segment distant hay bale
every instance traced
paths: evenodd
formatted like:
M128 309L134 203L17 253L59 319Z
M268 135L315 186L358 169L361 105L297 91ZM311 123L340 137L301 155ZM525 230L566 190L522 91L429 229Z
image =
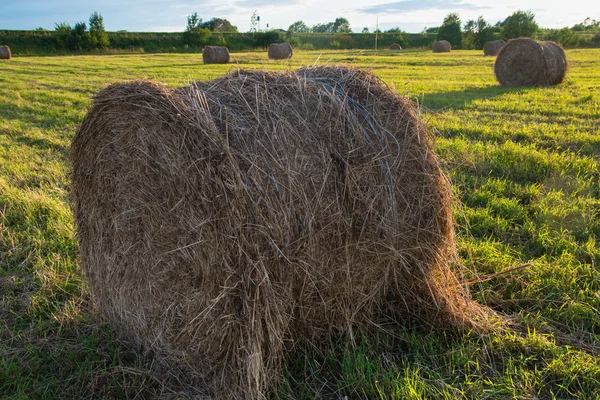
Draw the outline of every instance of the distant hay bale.
M227 47L217 46L207 46L203 48L202 56L203 56L203 64L223 64L228 63L230 58L229 51Z
M389 46L389 50L402 50L402 47L397 43L393 43L393 44Z
M494 72L499 83L504 86L545 86L554 85L562 82L566 74L567 68L567 62L565 52L559 45L551 41L538 41L528 38L517 38L509 41L500 51L497 56L494 67Z
M434 43L432 47L433 52L435 53L450 52L451 50L451 43L445 40L441 40Z
M490 41L486 42L483 48L484 54L484 56L496 56L501 49L506 44L504 40L493 40L495 41Z
M274 44L276 43L269 45L268 52L268 58L276 60L285 59L291 58L293 53L292 46L288 43L284 43Z
M0 59L11 59L11 51L9 47L10 46L3 45L5 46L0 46Z
M364 71L342 67L320 67L282 73L240 70L215 80L175 89L144 81L114 84L99 92L73 140L71 150L74 209L79 243L79 259L95 302L122 337L151 351L159 361L182 368L219 398L265 398L279 382L284 354L295 344L377 327L379 321L419 321L429 327L465 329L482 326L488 311L474 303L450 267L456 259L450 183L440 169L430 134L419 120L411 102L391 90L375 76Z

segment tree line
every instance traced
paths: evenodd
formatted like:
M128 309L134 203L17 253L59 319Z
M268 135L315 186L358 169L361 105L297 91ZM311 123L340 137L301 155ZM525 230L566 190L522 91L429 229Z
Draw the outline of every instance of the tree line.
M197 51L205 45L223 45L235 50L267 47L271 43L287 41L294 47L306 49L333 49L372 48L374 41L373 35L366 26L360 33L353 33L347 18L340 17L331 22L319 23L311 27L301 20L290 25L286 31L280 29L243 33L227 19L215 17L205 21L195 13L188 16L185 31L178 33L130 33L126 31L106 33L102 14L95 12L90 15L88 22L77 22L72 26L66 22L56 23L54 33L40 28L36 31L40 37L35 37L36 32L27 33L11 32L13 42L18 43L30 53L83 52L107 49L128 49L154 52L177 51ZM376 32L381 35L379 43L381 48L389 43L398 43L403 47L429 47L433 40L447 40L457 49L481 49L487 41L497 39L509 39L523 36L555 41L566 47L600 47L600 22L589 18L569 28L555 29L544 29L539 27L532 12L518 10L502 21L491 24L482 17L462 23L458 13L449 13L440 26L427 28L419 34L407 33L398 27Z

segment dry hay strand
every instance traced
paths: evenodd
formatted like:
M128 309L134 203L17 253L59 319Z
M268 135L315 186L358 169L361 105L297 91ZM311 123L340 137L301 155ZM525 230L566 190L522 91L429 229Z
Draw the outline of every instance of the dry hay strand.
M276 60L292 58L293 50L289 43L284 43L274 44L276 43L269 45L268 52L268 58Z
M495 41L490 41L486 42L483 48L484 56L496 56L503 47L506 44L504 40L493 40Z
M9 47L10 46L3 45L5 46L0 46L0 59L11 59L11 51Z
M374 74L343 67L320 67L282 73L240 70L215 80L174 90L145 80L115 84L100 91L73 140L71 149L74 210L80 247L79 259L95 302L124 338L151 351L158 359L184 368L218 398L265 398L280 380L283 355L295 344L371 328L381 320L415 321L432 328L471 329L485 327L489 312L472 301L450 267L456 259L450 183L440 169L432 137L420 121L411 102L388 88Z
M228 63L230 58L229 51L227 47L217 46L207 46L203 48L202 55L204 64L223 64Z
M557 44L551 41L538 41L528 38L520 38L507 41L509 42L498 53L494 66L494 72L499 83L503 86L547 86L561 83L564 79L567 69L567 62L564 50Z
M441 40L434 43L432 47L432 51L435 53L450 52L451 50L451 43L445 40Z
M393 44L389 46L389 50L402 50L402 47L397 43L393 43Z

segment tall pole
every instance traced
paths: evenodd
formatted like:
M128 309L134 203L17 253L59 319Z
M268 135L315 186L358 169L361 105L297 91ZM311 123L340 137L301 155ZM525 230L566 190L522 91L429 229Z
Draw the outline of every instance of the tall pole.
M378 14L377 16L376 22L376 26L375 47L375 54L377 53L378 45Z

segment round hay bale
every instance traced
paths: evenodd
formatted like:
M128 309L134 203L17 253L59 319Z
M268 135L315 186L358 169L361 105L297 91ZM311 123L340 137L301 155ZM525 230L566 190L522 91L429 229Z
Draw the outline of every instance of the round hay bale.
M219 46L207 46L203 48L202 56L204 64L223 64L228 63L230 58L229 51L227 47Z
M295 344L365 328L374 329L380 321L419 321L429 327L469 329L485 321L487 311L473 303L449 266L456 260L450 183L440 170L431 135L420 121L411 102L396 94L371 73L342 67L321 67L281 73L239 70L216 80L173 89L147 81L114 84L100 91L71 143L72 185L80 262L97 306L125 339L152 351L157 360L181 367L220 398L264 398L279 383L283 354Z
M435 53L450 52L451 50L451 43L445 40L441 40L434 43L432 47L433 52Z
M11 51L9 47L10 46L3 45L5 46L0 46L0 59L11 59Z
M393 44L389 46L389 50L402 50L402 47L397 43L393 43Z
M291 45L288 43L281 43L277 44L271 44L268 49L268 55L269 59L279 60L282 59L287 59L292 57L293 51Z
M520 38L507 41L509 42L498 53L494 66L495 77L502 86L547 86L561 83L566 75L567 63L565 52L559 45L551 41L538 41L528 38Z
M506 43L502 40L493 40L495 41L490 41L486 42L483 48L484 56L496 56L498 53Z

